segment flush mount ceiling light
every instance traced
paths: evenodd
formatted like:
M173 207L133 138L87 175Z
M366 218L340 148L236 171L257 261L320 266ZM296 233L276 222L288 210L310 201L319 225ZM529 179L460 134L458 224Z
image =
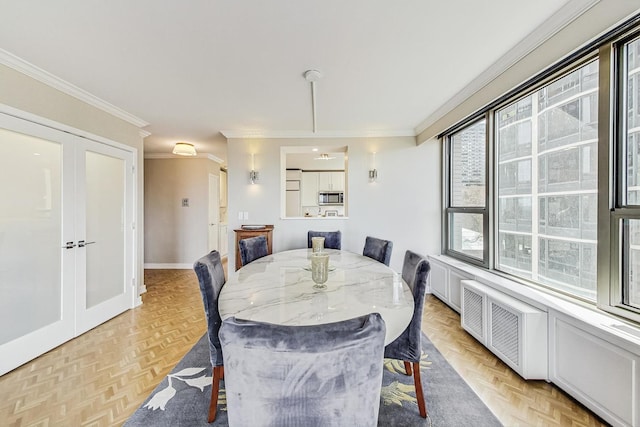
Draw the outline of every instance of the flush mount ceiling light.
M321 73L317 70L307 70L304 74L305 80L309 81L311 85L312 114L313 126L313 132L315 133L317 129L316 122L316 111L315 88L315 83L322 77Z
M173 154L185 156L196 156L197 154L194 145L189 143L183 142L180 142L176 143L173 150Z
M327 153L323 153L318 157L313 158L316 160L331 160L336 158L328 154Z

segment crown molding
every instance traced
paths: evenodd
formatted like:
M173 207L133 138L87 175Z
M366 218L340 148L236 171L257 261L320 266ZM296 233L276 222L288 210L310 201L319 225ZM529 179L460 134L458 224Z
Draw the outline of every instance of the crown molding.
M306 131L264 131L224 130L220 133L227 139L265 139L280 138L284 139L291 138L358 138L393 137L416 137L415 130L382 130L378 131L374 130L366 131L322 131L318 132Z
M208 153L200 153L195 156L182 156L169 153L144 153L144 159L206 159L211 160L222 165L225 161L218 157Z
M571 0L558 11L540 25L514 47L494 63L470 83L436 110L415 128L415 134L418 135L466 100L546 41L599 2L601 0Z
M24 60L5 50L0 48L0 63L17 71L41 82L68 95L72 96L84 102L136 126L140 128L150 125L147 122L101 99L78 87Z
M151 135L151 132L141 129L140 128L139 133L140 137L144 139L145 138Z

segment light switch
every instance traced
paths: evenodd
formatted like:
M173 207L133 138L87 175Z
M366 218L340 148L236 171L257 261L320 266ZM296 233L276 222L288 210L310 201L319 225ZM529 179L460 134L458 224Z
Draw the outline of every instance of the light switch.
M243 213L244 212L240 211L238 213L238 220L243 220Z
M248 220L249 218L248 211L245 211L243 214L243 218L244 220Z

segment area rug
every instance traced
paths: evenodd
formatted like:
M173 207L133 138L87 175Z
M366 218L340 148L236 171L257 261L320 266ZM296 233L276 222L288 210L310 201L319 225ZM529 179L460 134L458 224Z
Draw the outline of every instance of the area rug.
M419 416L412 376L405 376L403 362L385 359L378 426L438 426L498 426L502 425L487 407L448 363L428 339L422 335L422 351L421 372L428 414L427 420ZM127 421L124 426L129 427L228 426L224 382L221 383L216 421L210 424L206 423L211 391L211 370L206 334L194 346Z

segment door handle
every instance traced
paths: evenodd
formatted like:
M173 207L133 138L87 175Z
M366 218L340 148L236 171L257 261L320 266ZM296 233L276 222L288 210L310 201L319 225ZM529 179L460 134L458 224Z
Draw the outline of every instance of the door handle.
M61 247L67 249L71 249L75 247L76 245L72 242L74 241L70 241L65 243L65 246Z
M84 246L96 243L95 241L87 242L83 241L85 240L80 240L78 243L78 247L86 247Z

